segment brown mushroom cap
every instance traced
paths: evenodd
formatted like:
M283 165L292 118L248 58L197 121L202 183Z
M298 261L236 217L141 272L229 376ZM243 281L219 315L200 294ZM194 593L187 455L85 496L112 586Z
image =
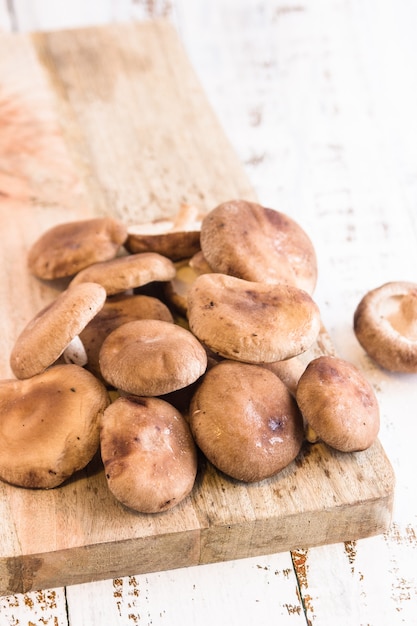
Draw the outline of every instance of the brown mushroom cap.
M404 281L392 281L384 284L368 292L359 303L354 314L354 332L360 344L371 358L382 367L390 371L412 373L417 373L417 284Z
M123 294L114 296L106 300L103 307L80 333L80 337L85 349L87 357L86 368L101 379L101 374L99 364L99 352L104 339L115 329L125 323L140 319L158 319L173 323L174 321L171 313L166 305L157 298L145 295L127 295Z
M195 206L184 203L180 208L177 214L171 219L161 219L143 224L133 224L128 226L128 233L125 248L132 253L149 252L156 252L176 261L189 258L200 249L200 237L201 219Z
M352 452L366 449L372 445L378 434L380 422L378 403L371 385L354 365L342 359L332 356L320 356L310 362L300 378L296 393L296 400L306 422L313 429L320 439L335 449L345 452Z
M214 466L232 478L247 482L259 481L274 475L293 461L299 452L303 441L303 420L294 399L284 384L271 371L259 366L229 361L223 361L213 367L207 372L192 399L190 407L190 426L197 445Z
M150 252L123 256L104 262L91 265L78 273L72 280L71 284L78 284L84 282L95 282L101 284L106 290L108 296L113 295L157 281L170 281L175 275L175 266L173 262L167 258L156 253Z
M77 221L56 225L44 233L30 248L27 259L29 271L36 276L42 279L53 279L71 276L91 264L114 258L127 237L127 230L123 223L111 217L103 217Z
M251 363L258 363L278 361L289 358L301 353L310 347L317 338L320 328L320 314L317 305L307 293L295 287L283 284L268 284L248 281L231 276L215 273L211 273L198 276L188 291L188 319L191 331L207 346L214 352L226 358Z
M109 406L104 413L101 423L100 446L108 487L118 501L130 508L143 513L156 513L170 509L178 504L189 495L193 487L197 471L197 457L196 448L188 424L179 412L166 401L156 398L128 396L119 398Z
M202 222L200 238L201 249L210 267L216 272L232 275L246 280L272 283L283 282L300 288L312 294L317 280L317 261L315 251L310 239L302 228L290 217L278 211L264 207L258 204L241 200L235 200L221 204L205 216Z
M69 286L65 291L61 292L53 302L39 312L26 326L18 337L11 352L10 363L13 372L17 378L28 378L42 372L57 360L74 337L78 336L81 331L103 306L106 298L106 293L103 287L95 283L83 283L79 285Z
M4 380L0 382L0 479L15 485L30 488L52 488L58 486L74 473L86 466L98 450L99 444L99 424L102 413L109 403L109 397L104 387L93 375L77 365L57 365L42 373L25 380Z
M205 349L191 332L181 326L160 320L138 320L124 324L110 333L103 343L99 355L99 364L103 378L111 385L124 392L141 396L156 396L163 395L187 386L195 381L205 372L207 365L207 355Z
M174 261L178 261L192 256L200 247L200 231L168 232L157 234L148 234L138 229L136 233L131 226L129 229L125 247L131 253L156 252Z

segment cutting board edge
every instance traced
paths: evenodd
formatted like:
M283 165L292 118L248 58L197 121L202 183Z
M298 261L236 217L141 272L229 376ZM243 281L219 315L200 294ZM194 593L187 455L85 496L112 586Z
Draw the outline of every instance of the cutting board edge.
M310 522L309 515L296 513L283 519L279 517L254 520L250 522L186 530L162 535L127 539L117 542L108 542L70 548L47 553L0 558L0 596L21 593L136 575L147 574L183 568L264 556L343 542L349 542L384 534L389 530L392 521L394 494L394 489L384 497L363 500L355 504L345 505L321 511L315 533L309 535ZM251 542L254 536L262 536L262 542ZM313 511L311 516L317 519L317 512ZM301 542L299 536L305 536ZM169 543L169 551L165 549Z

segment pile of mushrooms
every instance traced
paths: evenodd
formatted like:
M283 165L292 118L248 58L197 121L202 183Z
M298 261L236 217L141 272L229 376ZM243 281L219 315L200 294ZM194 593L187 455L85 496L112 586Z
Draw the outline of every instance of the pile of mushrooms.
M185 204L174 221L128 226L113 218L97 218L57 225L42 235L28 252L28 269L38 280L64 280L62 293L30 321L17 338L9 360L16 380L0 381L0 479L15 485L31 488L55 488L88 464L99 451L108 486L117 501L138 512L155 513L174 507L191 493L198 472L200 455L231 479L248 482L262 481L278 473L297 457L305 441L320 441L343 452L361 451L373 444L379 429L379 407L371 386L354 366L334 356L313 358L306 367L299 358L315 344L321 329L320 312L313 295L317 279L317 262L313 244L303 229L287 215L252 202L234 200L221 204L202 217Z

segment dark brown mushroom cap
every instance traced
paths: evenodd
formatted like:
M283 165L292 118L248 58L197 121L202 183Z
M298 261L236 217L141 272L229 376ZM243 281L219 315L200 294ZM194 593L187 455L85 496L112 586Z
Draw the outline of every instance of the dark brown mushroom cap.
M103 378L111 385L124 392L141 396L156 396L163 395L192 384L205 372L207 365L207 355L205 349L191 332L181 326L160 320L139 320L126 323L116 329L103 341L99 356L99 364Z
M283 282L300 288L312 294L317 280L317 260L312 242L300 225L288 216L275 210L267 208L255 203L242 200L235 200L219 205L204 217L201 228L200 243L203 254L213 271L231 275L247 280L271 283Z
M87 356L87 361L86 368L101 379L101 374L99 364L99 354L101 346L105 338L115 329L125 323L140 319L158 319L173 323L173 317L167 306L157 298L145 295L129 295L121 294L107 299L102 308L80 333L80 338L84 346Z
M169 229L171 226L171 222L162 222L154 224L154 232L144 232L149 229L140 226L134 227L132 226L128 227L128 233L125 245L126 249L131 253L154 252L158 253L174 261L178 261L193 256L200 248L200 230L186 231L168 231L158 232L158 226Z
M84 268L91 264L114 258L127 237L127 229L119 220L108 217L74 221L57 225L51 228L38 238L29 250L27 259L29 271L36 276L42 279L54 279L72 276Z
M193 205L183 203L176 215L169 219L159 219L143 224L132 224L128 226L128 234L125 245L126 249L132 253L149 252L156 252L176 261L188 258L195 254L200 248L200 236L201 220L198 209Z
M52 488L58 486L77 471L85 467L99 449L99 426L102 413L109 403L109 397L103 385L90 373L79 366L70 364L55 366L42 373L25 380L4 380L0 382L0 479L15 485L28 488Z
M345 452L352 452L366 449L370 447L378 435L380 422L378 401L370 384L359 370L352 364L340 358L331 356L320 356L310 362L299 380L296 393L296 400L306 422L313 429L320 439L335 449Z
M173 508L188 496L193 487L197 471L197 458L196 447L187 423L181 414L166 401L156 398L129 396L119 398L106 409L101 421L100 446L108 487L118 501L129 508L144 513L157 513Z
M294 460L300 451L304 435L302 418L294 399L282 381L267 369L259 366L229 361L223 361L213 367L206 373L192 399L190 407L190 425L195 441L206 457L216 468L235 479L247 482L259 481L274 475Z
M248 281L223 274L210 273L199 275L191 286L188 293L188 320L191 331L208 347L214 352L226 358L251 363L272 362L290 358L307 350L317 338L320 328L320 315L318 307L309 294L295 287L284 284L269 284Z
M10 357L10 364L13 372L17 378L28 378L42 372L57 360L74 337L76 337L103 306L106 299L106 293L103 287L95 283L83 283L79 285L69 286L65 291L61 292L53 302L43 309L27 324L18 337L12 349Z
M405 281L392 281L384 284L368 292L359 303L354 314L354 332L360 344L371 358L378 364L389 371L411 373L417 373L417 284Z
M167 258L156 253L150 252L121 256L108 261L91 265L78 273L72 280L71 284L78 284L84 282L95 282L101 284L106 290L108 296L114 295L132 289L157 281L163 282L171 280L175 275L175 266L173 262Z

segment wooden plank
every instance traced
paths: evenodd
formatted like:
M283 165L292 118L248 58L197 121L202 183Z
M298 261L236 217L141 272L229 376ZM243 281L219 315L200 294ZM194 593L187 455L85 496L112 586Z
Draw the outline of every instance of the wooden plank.
M3 317L2 376L10 375L7 354L23 323L57 294L54 289L26 276L24 258L29 245L45 227L74 217L110 213L128 221L173 214L183 200L194 203L204 211L231 197L256 197L238 161L211 110L172 28L164 21L0 39L2 84L8 86L5 111L15 105L8 124L21 135L22 148L17 154L4 139L2 171L7 173L3 180L0 218L10 234L2 249L3 301L9 302ZM94 464L60 489L46 492L25 491L1 484L0 501L3 519L0 568L1 593L8 593L273 553L302 545L306 547L377 534L387 530L391 517L394 482L392 468L378 441L369 451L352 455L338 454L321 445L306 446L297 461L277 476L259 485L244 486L221 476L208 465L202 469L192 496L174 510L155 516L138 515L121 508L108 493L100 463ZM317 350L328 349L325 331ZM24 133L18 122L24 119Z

